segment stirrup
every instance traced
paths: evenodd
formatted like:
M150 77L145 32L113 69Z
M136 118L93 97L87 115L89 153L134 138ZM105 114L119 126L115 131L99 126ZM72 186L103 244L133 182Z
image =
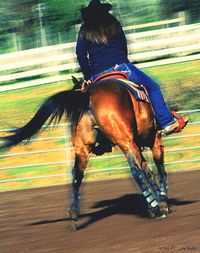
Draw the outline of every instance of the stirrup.
M178 122L178 126L173 126L173 124L166 127L162 130L160 131L161 135L163 133L164 135L168 135L174 133L178 133L182 131L189 121L189 119L186 120L181 116L177 113L173 111L171 112L174 118L176 118L176 119Z
M174 117L175 118L176 118L179 124L177 128L175 128L174 132L177 133L181 132L187 124L189 121L189 119L185 120L184 119L183 117L176 112L174 111L171 112Z

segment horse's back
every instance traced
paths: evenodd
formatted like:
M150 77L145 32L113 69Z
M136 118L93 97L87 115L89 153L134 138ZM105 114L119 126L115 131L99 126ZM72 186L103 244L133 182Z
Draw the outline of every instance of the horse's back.
M99 113L102 115L107 115L111 114L113 115L117 114L119 115L123 114L124 116L125 117L132 118L132 112L133 108L132 105L132 101L128 92L128 91L117 84L117 80L115 83L114 81L110 82L109 80L104 80L106 81L102 82L101 81L94 85L90 92L90 98L91 104L94 114Z

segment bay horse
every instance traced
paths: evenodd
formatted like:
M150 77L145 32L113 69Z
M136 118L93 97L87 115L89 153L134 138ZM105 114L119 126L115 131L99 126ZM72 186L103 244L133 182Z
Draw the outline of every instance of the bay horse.
M74 166L72 170L72 197L71 204L69 208L69 215L76 229L78 219L80 212L80 188L88 162L90 153L94 151L99 132L111 145L117 145L124 154L129 164L131 173L139 187L146 201L149 213L152 217L161 218L166 217L169 212L169 208L167 202L168 198L167 187L167 176L164 165L164 148L160 134L156 125L152 108L150 103L137 101L134 95L129 92L126 87L122 87L117 79L111 79L99 80L94 85L90 85L85 93L80 91L81 81L73 77L74 85L72 89L60 92L48 98L42 105L30 121L22 127L17 129L11 134L2 138L4 141L1 149L11 147L29 139L39 132L44 124L56 123L59 122L63 114L67 113L67 118L71 123L71 133L75 156ZM159 182L157 183L143 156L141 151L144 146L149 147L152 152L153 159L158 170Z

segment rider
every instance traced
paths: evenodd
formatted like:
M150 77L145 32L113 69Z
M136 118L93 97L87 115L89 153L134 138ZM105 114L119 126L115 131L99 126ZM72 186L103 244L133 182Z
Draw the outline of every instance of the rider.
M179 122L176 121L168 109L158 84L150 77L144 73L128 60L128 56L127 43L126 38L120 23L113 15L108 12L112 9L112 5L108 3L101 3L100 0L92 0L87 7L81 9L81 14L83 22L79 32L76 47L76 52L78 61L85 80L90 80L94 81L96 77L104 73L116 70L125 72L128 76L130 81L132 81L137 84L145 87L148 92L151 103L159 126L165 134L169 134L175 132L179 126ZM182 122L181 131L187 123L181 118Z

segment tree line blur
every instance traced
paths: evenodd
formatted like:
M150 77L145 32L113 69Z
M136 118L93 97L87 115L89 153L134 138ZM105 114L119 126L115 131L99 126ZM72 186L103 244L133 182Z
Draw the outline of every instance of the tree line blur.
M75 41L77 33L78 26L81 22L80 12L80 8L87 5L89 1L83 0L5 0L7 1L0 0L0 53L5 53L44 46ZM127 1L121 0L109 0L113 5L113 14L117 16L124 26L150 22L177 17L178 13L182 12L186 18L186 23L191 23L200 22L200 0L194 0L131 0Z

